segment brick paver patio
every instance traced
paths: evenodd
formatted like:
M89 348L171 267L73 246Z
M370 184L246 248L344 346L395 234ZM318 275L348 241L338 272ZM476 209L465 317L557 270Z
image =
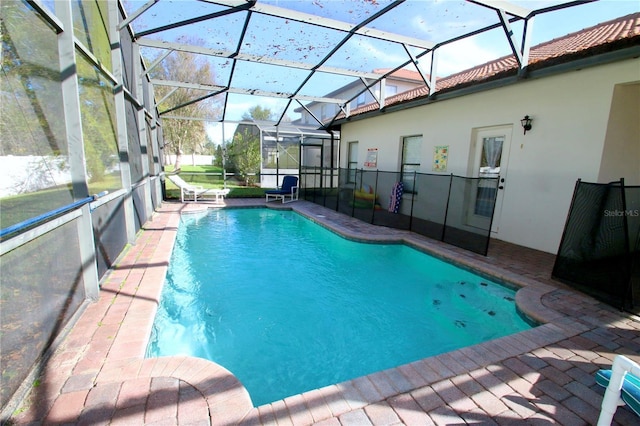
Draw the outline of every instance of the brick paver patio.
M230 372L212 362L186 356L145 359L144 355L181 213L209 207L205 204L164 204L102 282L99 301L89 304L42 369L40 381L11 420L14 424L211 425L245 424L250 425L376 425L535 424L590 425L597 421L603 391L594 383L595 370L609 366L618 352L640 362L640 319L625 314L550 279L554 259L552 255L492 240L487 258L406 232L372 226L304 201L282 205L277 202L268 204L273 208L292 208L317 222L353 238L386 241L403 238L405 242L439 256L501 278L522 287L516 297L521 310L544 325L520 333L297 395L259 407L252 406L248 393ZM622 425L640 424L628 408L619 408L613 421ZM226 200L229 206L262 206L262 200Z

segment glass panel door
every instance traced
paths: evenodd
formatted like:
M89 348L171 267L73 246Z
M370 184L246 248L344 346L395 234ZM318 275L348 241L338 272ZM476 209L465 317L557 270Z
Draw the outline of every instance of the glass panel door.
M479 169L478 177L496 178L500 175L502 154L505 136L491 136L487 137L483 137L481 143L481 159ZM474 209L474 214L486 217L490 219L493 213L494 201L498 190L492 182L480 180L478 184Z
M488 229L491 225L491 231L497 233L499 228L503 194L505 186L511 134L512 130L511 126L498 127L476 130L472 148L473 176L480 178L471 190L470 201L467 212L468 224L483 229ZM499 178L500 182L496 184L496 178Z

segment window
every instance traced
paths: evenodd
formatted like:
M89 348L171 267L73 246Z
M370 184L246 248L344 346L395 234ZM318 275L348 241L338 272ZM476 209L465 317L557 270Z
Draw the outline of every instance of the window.
M57 38L51 27L25 2L2 2L0 16L2 36L2 76L0 80L0 154L10 169L3 168L3 187L0 193L3 205L2 224L4 228L70 203L74 200L70 184L72 180L69 159L61 83L64 77L60 74ZM6 198L29 193L29 197Z
M357 106L361 106L365 104L366 100L366 92L358 95L357 100Z
M480 154L480 162L478 176L480 177L497 178L500 174L501 170L502 154L503 147L505 140L505 136L482 137L482 150ZM497 191L496 185L491 181L484 181L480 180L478 184L474 212L476 215L483 216L490 219L493 215Z
M356 169L357 167L358 155L358 143L359 142L355 141L353 142L349 142L348 145L348 166L346 166L350 169Z
M420 167L420 156L422 141L422 135L403 137L401 172L401 178L403 182L405 192L413 193L414 189L415 173L419 171Z
M80 106L83 119L82 124L86 162L88 183L90 193L97 193L106 189L112 191L122 188L119 151L115 126L115 99L113 95L113 84L91 63L83 55L77 54L77 66L80 97Z
M394 85L386 85L385 92L386 97L392 96L398 93L398 87Z
M349 142L349 151L347 159L347 169L348 171L347 182L352 183L356 182L356 171L358 168L358 141L354 142Z
M353 142L348 142L348 162L347 166L348 172L347 182L351 183L355 183L356 179L356 174L358 158L358 142L357 141Z

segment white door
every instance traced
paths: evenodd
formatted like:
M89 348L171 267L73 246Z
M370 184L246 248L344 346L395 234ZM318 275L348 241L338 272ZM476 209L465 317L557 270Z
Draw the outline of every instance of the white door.
M493 212L493 222L491 222L491 233L497 233L499 229L503 197L507 184L507 174L512 126L503 126L478 130L475 137L474 150L473 177L499 178L497 189L494 181L484 181L480 180L472 195L472 204L469 209L469 224L487 229L491 220L491 216ZM495 206L492 211L494 197L495 199Z

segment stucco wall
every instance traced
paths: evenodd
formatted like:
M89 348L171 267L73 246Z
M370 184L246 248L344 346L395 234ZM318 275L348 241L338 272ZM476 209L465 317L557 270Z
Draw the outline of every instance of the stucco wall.
M625 185L640 185L640 83L634 84L620 84L615 87L610 112L602 158L599 177L599 182L604 183L613 181L625 177ZM621 173L622 169L626 173Z
M346 167L348 141L358 141L358 167L362 167L368 148L378 148L378 170L399 171L402 136L423 134L421 171L430 173L434 145L449 145L449 160L447 172L468 177L470 169L470 152L475 132L483 128L497 126L512 126L512 135L499 229L494 238L553 253L557 251L576 180L598 181L615 85L640 81L640 59L631 59L612 64L604 65L544 78L528 80L512 85L397 112L383 114L374 118L349 122L343 125L341 131L341 166ZM533 117L533 129L524 136L520 122L525 114ZM619 178L634 172L621 169Z

